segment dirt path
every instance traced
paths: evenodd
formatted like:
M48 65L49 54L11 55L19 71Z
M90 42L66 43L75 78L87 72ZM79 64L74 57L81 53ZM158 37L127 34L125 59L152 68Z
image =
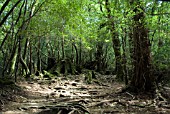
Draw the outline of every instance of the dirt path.
M68 76L67 78L59 77L51 80L38 78L31 82L24 81L17 84L25 91L25 95L17 95L14 101L10 101L8 105L4 105L3 110L3 114L24 114L28 113L29 114L36 113L43 114L48 113L52 114L54 113L59 114L63 114L67 112L71 114L75 114L76 113L81 114L85 114L85 112L89 112L92 114L99 114L128 113L144 113L142 112L151 113L169 113L170 109L169 105L165 103L164 108L160 107L156 107L154 100L148 98L143 95L137 97L127 92L123 94L116 94L121 90L124 85L119 83L115 82L112 76L104 76L97 81L90 84L85 83L83 75L79 76Z

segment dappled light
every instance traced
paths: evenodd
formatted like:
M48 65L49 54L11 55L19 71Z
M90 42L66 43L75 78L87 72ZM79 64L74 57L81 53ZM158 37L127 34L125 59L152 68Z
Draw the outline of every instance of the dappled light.
M0 114L89 114L142 113L157 113L166 114L170 113L170 21L170 4L169 0L115 0L117 1L109 0L0 0Z

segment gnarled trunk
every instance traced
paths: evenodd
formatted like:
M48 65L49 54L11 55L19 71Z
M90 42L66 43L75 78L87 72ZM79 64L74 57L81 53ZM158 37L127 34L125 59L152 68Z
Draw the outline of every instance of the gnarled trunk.
M134 48L133 53L133 60L134 70L133 75L131 81L131 86L136 88L135 89L138 91L149 91L154 90L154 78L151 69L151 59L150 42L148 36L148 31L146 27L145 26L145 17L144 13L143 8L140 3L141 2L136 2L136 6L134 10L133 10L135 14L133 18L134 22L133 27L133 44Z

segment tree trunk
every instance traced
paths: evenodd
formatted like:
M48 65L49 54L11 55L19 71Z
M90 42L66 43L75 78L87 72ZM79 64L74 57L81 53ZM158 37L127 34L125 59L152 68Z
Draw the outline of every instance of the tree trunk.
M117 75L117 79L121 81L123 81L124 78L122 77L124 76L123 71L122 62L121 47L120 41L118 37L118 34L115 29L115 23L113 21L113 17L111 15L110 5L109 0L104 0L106 1L105 4L107 12L107 16L109 24L109 28L111 32L112 38L113 47L115 55L115 60L116 58L115 62L116 66L115 64L115 70Z
M101 42L98 42L97 46L95 47L97 47L96 58L97 65L97 69L96 69L98 72L103 71L104 68L102 68L102 63L103 49L103 44L102 46ZM104 67L104 66L103 65L103 67Z
M79 58L77 46L76 47L75 42L73 42L72 45L74 46L76 54L76 62L75 62L77 66L79 63L78 61L80 60L78 60Z
M0 22L0 27L3 25L9 16L18 5L21 1L22 0L18 0L6 14L5 17L4 16ZM9 0L5 2L2 7L0 11L0 17L3 12L5 8L6 7L7 7Z
M80 45L79 54L79 67L82 63L82 38L80 38L80 42L79 47Z
M64 34L63 32L62 41L62 58L64 61L65 57L65 53L64 44L65 37L64 39Z
M32 42L30 40L29 51L29 71L30 71L28 76L27 74L27 78L29 78L29 75L32 74Z
M40 52L41 48L41 39L39 35L38 41L38 45L37 56L38 56L37 59L38 59L37 62L37 69L40 73L41 71L41 56Z
M125 31L124 32L124 36L122 36L122 48L123 52L122 57L122 62L123 66L124 76L125 84L128 85L128 76L127 63L127 57L126 52L127 54L126 45L127 33L126 28L121 30Z
M134 48L133 53L133 62L134 68L133 75L131 81L131 85L137 92L142 91L150 91L155 89L154 86L154 79L153 75L151 71L151 57L150 44L148 36L148 31L144 25L145 25L144 19L145 17L144 13L143 8L140 4L140 2L137 2L135 9L133 10L135 14L133 18L134 22L133 27L133 44ZM141 11L142 9L142 13Z
M58 42L57 46L58 50L57 48L57 61L61 60L60 59L60 38L58 36L58 40L57 44Z

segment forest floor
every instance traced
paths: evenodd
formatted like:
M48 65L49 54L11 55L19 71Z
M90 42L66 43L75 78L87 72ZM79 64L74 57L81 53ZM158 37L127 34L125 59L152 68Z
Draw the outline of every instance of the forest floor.
M15 85L1 85L0 92L0 114L33 114L31 113L40 114L86 114L90 113L91 114L113 114L117 113L126 114L137 113L141 114L148 113L153 113L166 114L170 113L170 105L168 101L163 99L155 98L149 98L146 94L135 95L129 92L120 93L122 89L125 85L121 83L116 82L114 76L110 75L98 75L96 80L95 80L89 85L84 79L85 76L83 75L72 75L65 77L60 77L49 79L42 79L38 77L28 81L20 81ZM168 92L168 87L167 90Z

